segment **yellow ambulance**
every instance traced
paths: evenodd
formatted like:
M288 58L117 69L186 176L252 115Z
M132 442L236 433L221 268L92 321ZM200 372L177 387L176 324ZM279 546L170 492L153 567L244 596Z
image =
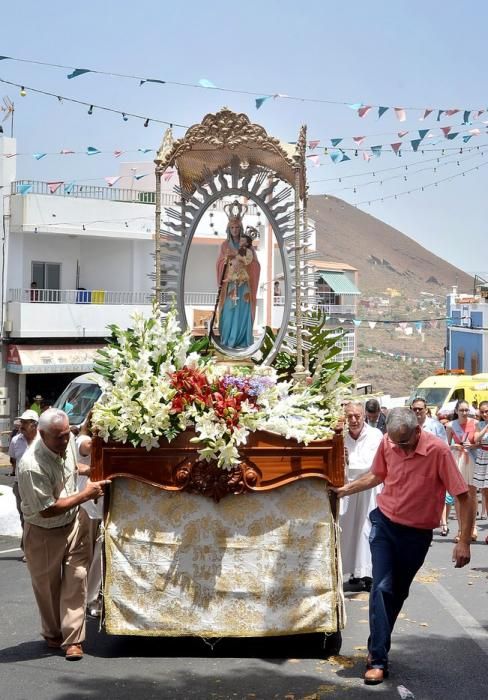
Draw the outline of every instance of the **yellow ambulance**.
M470 405L478 405L483 400L488 400L488 374L467 375L455 370L451 371L441 371L423 380L411 395L410 402L416 397L424 398L428 406L435 412L446 407L446 405L462 399L468 401Z

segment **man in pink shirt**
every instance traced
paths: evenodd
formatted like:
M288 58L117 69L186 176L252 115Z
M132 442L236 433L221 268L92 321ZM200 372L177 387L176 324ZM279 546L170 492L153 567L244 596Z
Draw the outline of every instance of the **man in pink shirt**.
M460 506L461 530L466 533L471 533L473 515L469 507L468 488L455 463L448 445L419 426L415 413L408 408L394 408L389 413L387 420L387 433L379 447L370 470L355 480L339 488L331 489L340 497L360 492L383 483L383 490L377 497L377 508L370 513L371 524L370 545L373 569L373 578L369 608L370 634L368 641L368 659L364 680L366 684L375 685L381 683L388 675L388 656L394 624L405 600L408 596L411 582L423 563L432 539L432 531L439 523L446 491L458 497ZM470 537L463 537L454 547L452 558L457 568L465 566L470 560Z

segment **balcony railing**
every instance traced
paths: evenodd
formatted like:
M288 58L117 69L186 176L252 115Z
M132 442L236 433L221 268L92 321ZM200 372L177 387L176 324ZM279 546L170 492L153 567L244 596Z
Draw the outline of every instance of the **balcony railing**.
M21 194L21 189L27 185L31 187L23 194L46 195L60 197L80 198L110 201L149 204L155 205L155 191L143 191L127 188L120 188L91 185L64 183L53 193L49 187L48 182L31 180L18 180L11 183L11 195ZM163 207L172 206L181 200L176 193L164 191L161 195L161 203ZM212 206L213 210L223 211L225 203L223 200L217 200ZM257 214L259 210L254 203L248 202L248 214Z
M8 300L11 302L32 303L86 304L140 305L149 304L153 301L151 292L135 291L113 291L98 289L99 290L70 289L66 290L54 289L10 288Z

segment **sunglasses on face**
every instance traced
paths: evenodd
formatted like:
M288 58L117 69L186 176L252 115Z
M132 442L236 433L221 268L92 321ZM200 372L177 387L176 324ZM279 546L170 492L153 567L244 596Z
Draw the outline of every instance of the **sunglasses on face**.
M425 410L427 409L423 406L418 407L418 406L416 407L411 407L411 410L415 412L420 412Z

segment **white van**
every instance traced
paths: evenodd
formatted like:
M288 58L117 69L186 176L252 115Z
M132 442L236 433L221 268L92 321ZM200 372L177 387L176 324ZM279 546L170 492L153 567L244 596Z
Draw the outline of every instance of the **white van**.
M71 427L80 428L87 416L89 412L102 393L99 383L99 376L95 373L88 373L79 376L69 383L66 388L52 406L61 409L66 412L69 418Z

